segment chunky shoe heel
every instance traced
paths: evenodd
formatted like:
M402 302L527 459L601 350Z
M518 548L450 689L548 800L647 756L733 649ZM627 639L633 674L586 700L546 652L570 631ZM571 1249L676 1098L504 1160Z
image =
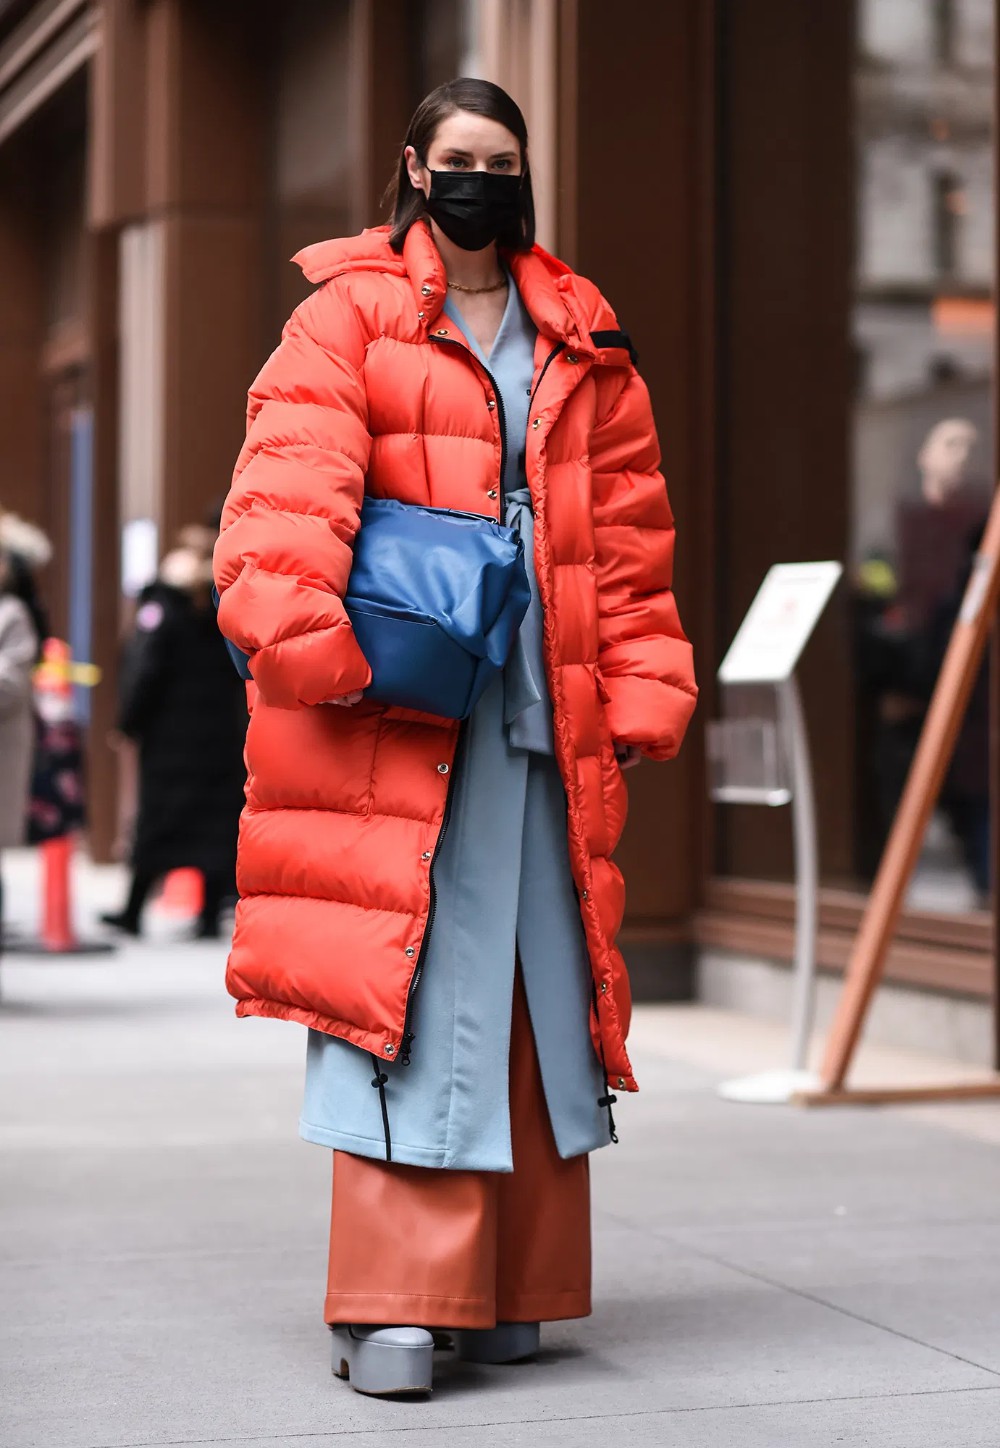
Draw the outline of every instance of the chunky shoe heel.
M434 1339L430 1333L420 1327L334 1326L332 1333L332 1369L335 1376L349 1380L355 1391L372 1396L389 1396L432 1392Z
M476 1330L462 1329L455 1334L457 1355L464 1361L482 1364L502 1364L519 1362L533 1356L538 1352L540 1344L540 1327L538 1323L499 1323L494 1329Z

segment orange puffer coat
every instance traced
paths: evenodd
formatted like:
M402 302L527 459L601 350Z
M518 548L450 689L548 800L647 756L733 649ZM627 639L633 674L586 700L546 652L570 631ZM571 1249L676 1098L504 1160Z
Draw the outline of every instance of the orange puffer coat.
M348 1040L386 1060L405 1058L409 995L431 915L431 868L445 810L459 726L454 722L366 702L349 709L322 702L367 686L371 676L342 605L363 493L500 517L501 422L492 379L442 312L447 276L427 225L416 223L399 256L389 247L387 227L308 248L297 258L310 280L324 284L298 308L250 391L247 435L223 518L215 562L222 631L250 654L256 690L247 740L247 802L241 826L238 915L227 980L239 1013L289 1018ZM625 822L627 795L612 741L635 744L654 760L675 755L695 704L692 660L670 589L674 533L648 396L608 306L594 286L538 248L508 257L517 286L539 332L525 465L536 512L536 567L545 618L544 649L554 712L556 754L568 797L570 854L596 985L592 1030L614 1085L636 1089L624 1044L632 1006L626 971L615 941L625 907L622 876L610 859Z

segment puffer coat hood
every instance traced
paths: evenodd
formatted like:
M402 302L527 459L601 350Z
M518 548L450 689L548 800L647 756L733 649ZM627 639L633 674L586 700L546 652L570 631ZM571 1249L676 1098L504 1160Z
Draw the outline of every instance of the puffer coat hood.
M298 308L250 391L247 439L238 461L214 560L222 631L249 654L256 687L247 742L247 803L241 829L238 915L227 981L240 1013L286 1017L346 1039L385 1060L406 1058L409 995L433 911L431 867L445 812L459 725L447 720L366 702L351 708L324 705L330 698L366 688L372 678L342 605L364 493L498 517L504 445L494 383L442 310L448 289L443 264L426 223L417 222L397 255L385 227L308 248L296 258L318 289ZM636 1089L625 1047L631 1005L626 969L615 942L625 906L622 878L611 858L625 820L627 797L613 741L637 745L654 760L675 755L697 699L691 657L670 588L674 534L648 396L613 313L595 287L538 247L505 258L539 332L525 464L536 515L536 568L545 617L546 672L553 701L556 755L568 798L570 854L595 981L592 1032L614 1087Z

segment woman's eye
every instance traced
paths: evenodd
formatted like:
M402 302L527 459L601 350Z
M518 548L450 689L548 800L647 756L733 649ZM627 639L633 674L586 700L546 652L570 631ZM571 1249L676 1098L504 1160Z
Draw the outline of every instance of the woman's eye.
M465 166L466 163L464 159L459 157L450 157L446 163L450 168L459 169Z
M499 171L505 171L510 169L512 162L508 159L499 159L493 163L495 169Z

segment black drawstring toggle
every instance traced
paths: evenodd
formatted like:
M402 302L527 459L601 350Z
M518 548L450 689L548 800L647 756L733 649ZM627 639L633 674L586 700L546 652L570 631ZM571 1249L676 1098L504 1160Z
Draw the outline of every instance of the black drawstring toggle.
M612 1143L617 1144L619 1140L616 1130L612 1107L618 1100L617 1096L611 1093L607 1082L605 1082L606 1094L598 1099L599 1107L608 1111L609 1136Z
M382 1115L387 1163L392 1161L391 1148L391 1140L385 1088L389 1078L382 1069L382 1064L376 1056L370 1055L375 1073L370 1085L379 1091L381 1111Z
M618 1100L617 1096L611 1093L607 1070L602 1036L598 1030L598 1046L604 1086L604 1095L598 1099L597 1103L600 1109L606 1109L608 1113L609 1140L614 1144L619 1143L612 1107ZM597 994L596 983L592 983L592 997L595 1020L598 1019L599 998Z

